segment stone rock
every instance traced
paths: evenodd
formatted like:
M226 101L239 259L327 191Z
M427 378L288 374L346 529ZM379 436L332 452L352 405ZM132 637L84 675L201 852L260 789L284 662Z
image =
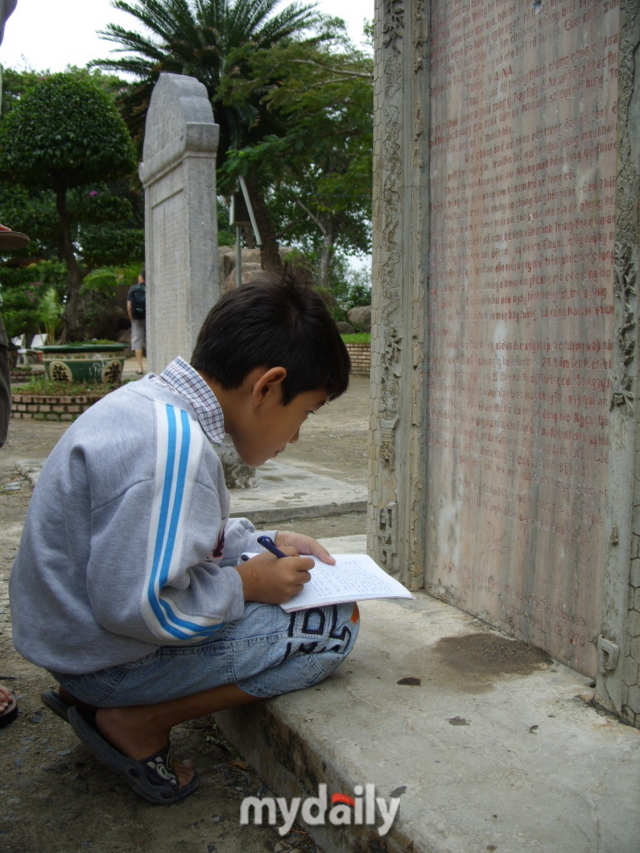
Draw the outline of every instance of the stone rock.
M226 279L235 268L236 263L235 254L235 250L232 246L228 251L219 251L219 279L223 283ZM224 292L224 285L222 289Z
M262 271L262 269L259 263L243 263L242 272L242 284L247 284L254 280ZM235 264L232 270L225 279L223 285L223 292L235 289L236 285L236 275Z
M337 321L336 325L340 334L354 334L354 328L348 322L342 321Z
M368 306L356 306L348 311L348 320L357 331L366 332L371 332L371 305Z
M225 436L223 444L219 446L215 446L214 449L222 463L225 477L225 483L228 489L245 489L254 488L258 485L255 475L255 469L245 464L238 455L229 436Z
M235 268L236 264L236 251L235 246L223 246L219 248L219 267L220 281L224 282ZM249 264L257 264L261 267L261 257L259 249L242 249L242 256L243 267ZM291 247L281 246L279 252L282 262L285 263L288 254L292 251Z

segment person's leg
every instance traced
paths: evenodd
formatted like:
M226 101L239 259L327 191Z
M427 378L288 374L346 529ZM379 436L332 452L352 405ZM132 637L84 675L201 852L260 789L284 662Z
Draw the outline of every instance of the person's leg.
M286 614L280 607L253 603L246 606L243 619L223 625L212 640L187 647L163 647L140 661L85 676L68 676L52 673L61 684L60 695L69 704L97 705L95 722L100 733L127 757L140 761L168 746L172 727L185 721L313 685L327 677L352 650L359 628L358 607L353 604L338 605ZM182 788L194 777L194 768L174 761L174 768Z
M131 758L142 760L164 748L169 744L171 729L182 722L257 701L257 697L249 695L232 683L189 696L151 705L99 709L96 714L96 724L101 733L121 752ZM174 760L173 767L180 781L180 787L184 787L193 779L195 772L193 767L181 761Z
M134 351L137 363L136 374L143 374L143 349L146 343L146 337L145 320L141 320L133 319L131 325L131 347Z

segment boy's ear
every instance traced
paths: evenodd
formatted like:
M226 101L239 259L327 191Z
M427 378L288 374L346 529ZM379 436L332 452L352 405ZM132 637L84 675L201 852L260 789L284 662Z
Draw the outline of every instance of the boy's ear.
M277 366L260 373L255 380L252 387L252 401L255 406L259 405L272 395L276 394L279 402L281 398L281 389L282 383L287 375L287 369L281 366Z

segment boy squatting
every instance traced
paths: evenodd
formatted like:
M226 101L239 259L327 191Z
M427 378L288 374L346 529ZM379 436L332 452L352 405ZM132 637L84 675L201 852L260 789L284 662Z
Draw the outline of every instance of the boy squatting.
M230 501L220 460L209 443L220 444L226 430L244 463L257 467L298 440L300 427L308 415L347 390L350 357L319 294L287 272L281 278L264 278L225 294L211 310L200 331L190 365L178 357L159 375L150 374L107 395L70 426L45 463L32 497L9 583L15 648L27 659L49 671L60 686L43 694L43 703L71 724L83 743L145 799L160 803L176 802L194 792L200 783L191 762L170 760L170 729L184 721L312 685L328 676L352 650L360 623L355 603L286 614L280 607L310 579L311 553L328 563L336 562L317 541L297 533L268 532L289 556L279 559L256 544L258 533L247 519L229 519ZM262 552L245 563L239 561L243 551Z

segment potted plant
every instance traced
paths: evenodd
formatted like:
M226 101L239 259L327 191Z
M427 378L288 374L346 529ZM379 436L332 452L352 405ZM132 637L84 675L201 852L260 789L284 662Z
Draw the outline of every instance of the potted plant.
M48 379L57 382L93 382L115 384L120 382L124 366L126 344L105 340L62 344L45 345L37 348L43 352L45 372Z

